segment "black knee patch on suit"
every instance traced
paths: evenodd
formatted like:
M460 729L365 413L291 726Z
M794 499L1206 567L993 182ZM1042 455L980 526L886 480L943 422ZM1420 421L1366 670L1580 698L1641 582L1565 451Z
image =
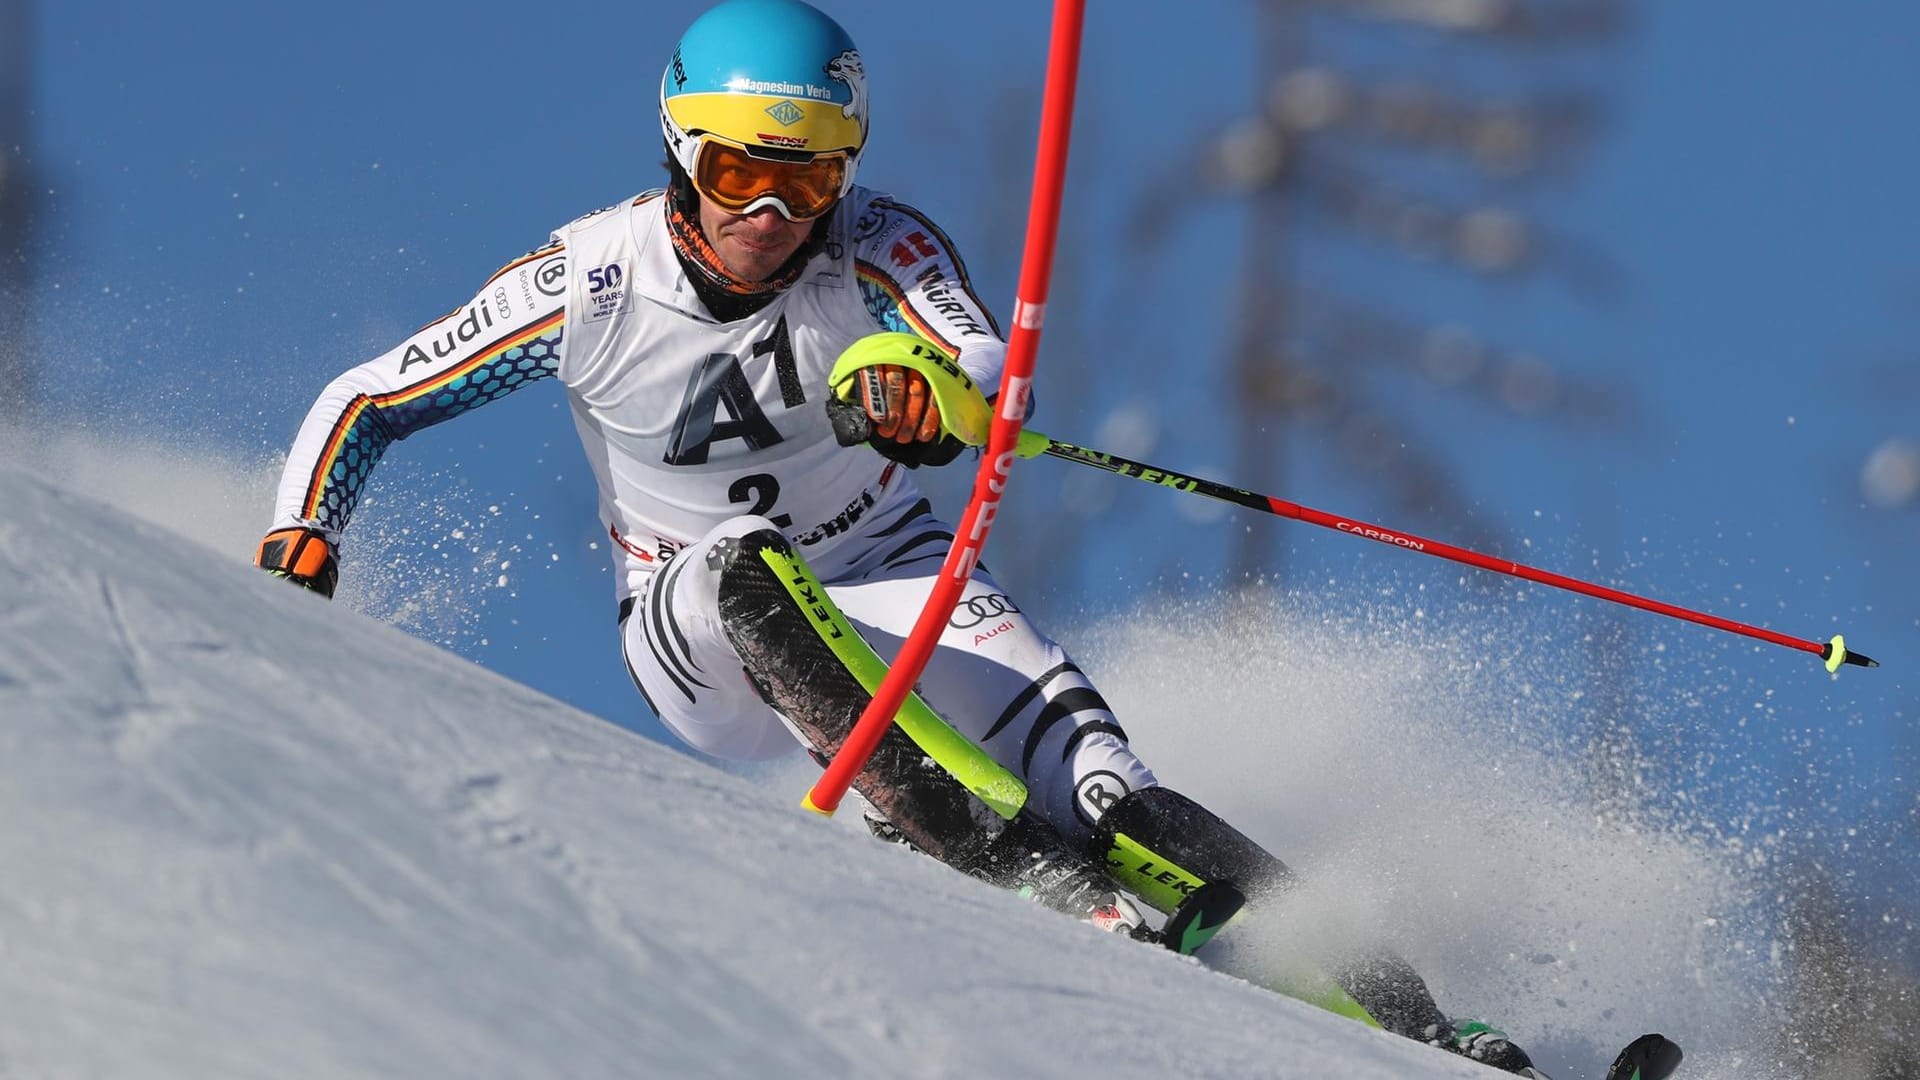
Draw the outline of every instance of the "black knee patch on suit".
M1169 788L1153 787L1131 792L1112 806L1099 820L1090 842L1090 855L1105 861L1111 875L1122 887L1163 912L1172 912L1204 885L1224 881L1251 899L1286 885L1291 875L1285 864L1201 805Z

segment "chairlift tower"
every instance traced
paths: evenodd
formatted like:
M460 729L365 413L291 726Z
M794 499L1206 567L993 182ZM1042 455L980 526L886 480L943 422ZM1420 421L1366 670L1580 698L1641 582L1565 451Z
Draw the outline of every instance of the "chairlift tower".
M1309 427L1345 469L1386 494L1396 512L1469 545L1499 545L1499 534L1473 518L1449 471L1369 385L1383 371L1473 397L1503 420L1544 419L1561 426L1605 426L1621 418L1625 395L1611 386L1579 383L1538 352L1495 345L1499 331L1397 310L1393 296L1336 291L1305 258L1332 245L1368 245L1375 259L1413 260L1435 275L1472 275L1495 284L1553 273L1579 290L1605 294L1613 276L1604 259L1516 208L1514 199L1536 180L1565 176L1598 125L1598 109L1587 93L1551 88L1558 57L1619 34L1629 0L1253 0L1256 104L1198 155L1206 187L1243 201L1247 217L1227 385L1235 426L1232 474L1252 490L1286 491L1289 437ZM1281 547L1269 530L1234 530L1228 554L1229 579L1244 587L1275 575ZM1484 57L1511 74L1496 91L1468 85L1461 76Z

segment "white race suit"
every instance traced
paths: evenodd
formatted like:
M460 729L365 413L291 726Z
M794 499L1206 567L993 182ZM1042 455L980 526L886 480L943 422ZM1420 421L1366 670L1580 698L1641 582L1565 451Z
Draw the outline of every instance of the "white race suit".
M551 243L507 264L466 304L328 384L300 428L279 487L273 527L314 527L337 545L368 474L391 442L549 376L563 385L598 489L599 512L614 554L625 656L634 680L662 722L692 747L723 758L764 759L793 747L797 735L754 691L719 623L717 583L704 557L713 542L773 522L814 569L838 605L882 656L891 658L921 610L952 537L904 468L868 449L837 444L824 409L828 371L847 345L881 329L913 332L948 349L980 387L997 387L1006 347L945 235L917 210L857 186L818 227L826 231L797 280L748 316L721 323L709 314L676 253L658 191L585 216L552 233ZM976 570L920 682L926 702L1029 783L1033 807L1077 847L1100 814L1126 792L1154 784L1098 691L1056 643L1040 632L984 570Z

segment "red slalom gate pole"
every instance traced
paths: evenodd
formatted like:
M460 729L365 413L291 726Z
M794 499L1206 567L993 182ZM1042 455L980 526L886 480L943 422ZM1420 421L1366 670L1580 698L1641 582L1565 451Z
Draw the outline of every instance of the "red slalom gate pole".
M926 605L878 689L840 749L803 800L803 807L828 815L834 813L856 775L868 761L928 661L978 560L1005 491L1030 398L1032 375L1046 307L1069 146L1085 0L1056 0L1055 4L1030 209L1008 350L992 425L971 498Z

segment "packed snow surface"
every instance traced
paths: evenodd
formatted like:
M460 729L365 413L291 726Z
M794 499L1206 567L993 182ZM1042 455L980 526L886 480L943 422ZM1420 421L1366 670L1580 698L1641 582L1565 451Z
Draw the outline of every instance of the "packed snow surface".
M275 580L38 474L0 468L0 1077L1088 1077L1466 1078L1495 1075L1154 949L1107 935L797 808L799 769L752 777L725 772L510 682L372 619ZM1289 734L1223 721L1204 738L1154 731L1153 713L1274 714L1274 696L1316 685L1274 655L1265 689L1232 679L1203 638L1156 661L1196 680L1177 688L1125 659L1143 644L1122 634L1091 651L1130 672L1107 686L1162 775L1313 869L1299 922L1392 927L1451 1010L1495 1018L1562 1077L1597 1075L1597 1059L1642 1029L1705 1040L1689 1075L1742 1075L1744 957L1765 944L1722 942L1739 875L1698 844L1608 826L1571 794L1517 779L1498 789L1447 782L1418 732L1368 729L1383 702L1338 679L1287 709L1302 720ZM1388 652L1380 679L1433 690L1445 676ZM1548 776L1519 745L1505 768ZM1273 932L1247 931L1243 951L1277 947ZM1502 767L1467 755L1466 776ZM1229 755L1220 736L1253 740Z

